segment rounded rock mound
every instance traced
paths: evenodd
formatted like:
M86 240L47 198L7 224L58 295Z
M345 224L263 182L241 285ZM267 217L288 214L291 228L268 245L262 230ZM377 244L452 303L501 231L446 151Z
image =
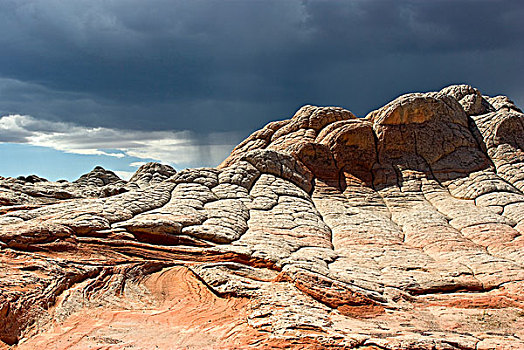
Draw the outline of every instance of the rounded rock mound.
M524 345L524 115L506 96L488 97L469 85L454 85L437 92L405 94L360 119L344 108L303 106L289 119L270 123L247 138L216 168L185 169L179 172L164 164L146 163L126 182L100 167L71 184L0 178L0 347L30 348L104 347L212 348L353 349L523 349Z

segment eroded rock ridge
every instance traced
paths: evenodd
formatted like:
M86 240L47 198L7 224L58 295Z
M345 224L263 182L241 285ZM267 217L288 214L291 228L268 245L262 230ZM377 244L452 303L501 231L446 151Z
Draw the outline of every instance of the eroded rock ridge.
M219 167L176 170L153 162L142 166L128 182L99 167L74 182L50 182L35 176L16 179L0 178L0 340L7 346L36 349L40 346L84 348L91 346L114 348L158 346L162 348L250 348L477 349L523 349L524 345L524 114L506 96L488 97L469 85L453 85L438 92L406 94L360 119L344 108L304 106L290 119L270 123L244 140Z

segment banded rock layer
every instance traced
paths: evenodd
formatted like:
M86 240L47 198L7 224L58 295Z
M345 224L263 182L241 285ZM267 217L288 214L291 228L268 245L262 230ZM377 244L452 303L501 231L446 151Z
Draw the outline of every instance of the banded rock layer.
M179 171L157 164L146 164L128 183L98 167L72 184L46 182L39 178L0 179L0 339L5 346L23 349L46 348L250 348L473 349L524 348L524 114L506 96L485 97L475 88L459 84L437 92L406 94L361 119L343 108L304 106L290 119L270 123L244 140L219 167Z

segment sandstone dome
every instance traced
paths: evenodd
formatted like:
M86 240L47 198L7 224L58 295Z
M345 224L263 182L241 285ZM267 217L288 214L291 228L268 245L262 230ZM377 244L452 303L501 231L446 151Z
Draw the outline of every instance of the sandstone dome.
M524 349L524 113L506 96L488 97L469 85L453 85L438 92L405 94L361 119L341 107L303 106L292 118L270 123L247 138L218 167L179 170L159 164L145 164L128 183L100 167L72 183L0 178L0 348L151 348L252 348L467 349Z

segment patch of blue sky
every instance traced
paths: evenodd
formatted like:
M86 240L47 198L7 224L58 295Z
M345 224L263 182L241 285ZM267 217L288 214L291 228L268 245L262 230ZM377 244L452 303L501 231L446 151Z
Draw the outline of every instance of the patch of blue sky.
M123 155L119 157L104 155L88 155L68 153L47 147L43 147L24 144L6 143L0 143L0 176L7 177L16 177L22 175L26 176L32 174L40 176L53 181L60 179L75 180L83 174L88 172L98 165L110 170L115 171L119 176L124 177L136 171L137 167L129 165L132 163L154 161L153 159L145 159L129 156L118 150L106 149L101 150L110 154L119 154Z

